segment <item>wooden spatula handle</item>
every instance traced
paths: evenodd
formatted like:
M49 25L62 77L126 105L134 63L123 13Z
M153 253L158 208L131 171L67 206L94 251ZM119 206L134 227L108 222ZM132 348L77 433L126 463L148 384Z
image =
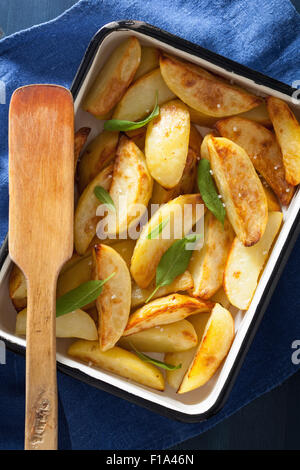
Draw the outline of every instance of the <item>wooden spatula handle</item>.
M27 324L26 379L26 409L25 432L25 450L57 450L57 391L56 368L55 323L55 293L56 279L42 279L43 273L35 279L31 279L28 289Z

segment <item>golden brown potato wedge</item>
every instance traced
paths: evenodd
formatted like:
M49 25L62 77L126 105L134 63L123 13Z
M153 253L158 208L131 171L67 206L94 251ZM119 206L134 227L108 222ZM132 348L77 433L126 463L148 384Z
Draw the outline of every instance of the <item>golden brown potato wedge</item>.
M175 187L171 189L167 189L163 188L160 184L154 181L152 196L151 200L151 204L164 204L170 200L175 198L182 194L187 194L192 193L194 188L197 170L197 160L199 159L201 142L203 141L201 136L195 127L191 125L190 130L189 146L188 151L185 167L181 178L179 182Z
M219 367L229 351L234 337L234 321L229 311L221 306L220 304L216 304L212 311L203 334L202 340L199 345L194 358L178 390L179 394L185 393L204 385L213 375Z
M211 137L207 143L209 151L211 166L215 180L226 207L226 212L229 220L236 234L242 243L246 246L251 246L258 242L264 233L268 217L268 208L265 193L261 182L245 150L230 140L225 138L217 138Z
M91 130L91 129L87 127L83 127L78 130L75 134L74 156L75 170L76 168L78 159L83 148L86 142L88 137Z
M263 103L258 106L254 108L249 111L239 114L238 116L254 121L267 127L271 127L272 125L267 109L266 105L267 104ZM205 127L209 127L209 128L214 126L218 119L217 117L207 115L195 110L195 109L188 107L190 114L191 122L199 125Z
M114 167L111 187L109 193L114 203L116 212L110 212L102 228L104 233L109 239L124 232L132 226L136 225L146 210L147 206L152 194L153 182L147 167L145 158L142 152L134 143L126 137L122 135L117 151Z
M100 350L99 343L95 341L87 341L81 340L72 344L69 348L68 353L69 355L87 363L131 380L154 389L162 391L164 390L164 379L161 371L151 364L145 362L133 353L119 347L115 347L109 350L104 352Z
M198 299L185 295L177 294L173 294L168 296L153 300L133 313L130 317L125 330L123 336L128 336L153 327L176 322L196 313L206 312L211 310L214 304L211 302L200 299Z
M138 68L134 77L134 81L153 70L159 67L159 52L157 48L153 47L146 46L142 46L141 49L141 59L140 64Z
M210 116L227 116L244 112L249 110L261 104L262 100L258 97L249 93L244 90L235 88L235 87L211 74L205 70L195 65L169 55L163 52L160 57L160 67L162 75L169 89L185 103L192 108Z
M136 80L129 88L117 106L113 114L113 118L122 120L137 121L142 119L154 109L156 97L156 92L158 92L158 104L160 105L175 98L175 96L169 89L162 78L159 67Z
M177 322L161 326L154 327L126 337L121 338L118 344L126 349L132 349L132 344L138 351L149 352L171 352L188 350L196 346L197 342L197 335L194 328L190 322L186 320L182 320Z
M208 134L206 134L202 142L200 150L201 159L205 159L210 160L209 151L207 145L207 143L211 137L216 137L219 135L214 131L213 131Z
M136 72L140 64L141 56L141 47L138 40L134 37L132 37L122 43L117 47L99 73L87 94L83 103L83 109L96 116L102 116L109 112L120 100L133 79Z
M79 338L91 341L97 340L98 336L97 329L95 323L89 314L82 310L78 309L74 311L56 318L56 338ZM16 320L16 334L24 336L26 335L27 309L25 309L18 313Z
M185 105L178 100L173 100L163 105L160 109L160 114L148 124L147 129L145 145L145 153L147 165L152 177L165 188L169 189L175 187L179 182L182 176L185 166L188 152L190 128L190 118L189 113Z
M95 280L103 280L109 277L112 273L116 273L110 280L106 282L99 297L97 298L96 303L99 315L98 326L100 349L103 351L110 349L114 346L122 335L128 321L130 311L131 297L131 282L129 270L123 258L111 247L101 244L95 246L93 251L94 273Z
M88 185L83 192L80 197L75 211L74 230L74 241L76 252L82 256L87 250L96 233L97 225L100 219L96 214L98 207L101 203L94 193L95 187L102 186L107 192L112 184L113 167L113 163L99 173Z
M286 179L288 183L294 186L300 184L300 125L295 116L289 107L288 104L278 98L272 97L268 97L267 101L268 111L271 118L278 142L280 146L282 153Z
M18 266L14 264L11 271L9 279L9 294L13 304L17 311L21 310L25 308L27 304L27 286L26 279L23 273Z
M131 262L131 273L136 283L142 288L148 287L155 275L156 269L162 256L173 243L176 237L181 238L187 234L198 220L203 216L203 202L199 194L181 195L159 208L144 227L135 247ZM148 239L147 237L161 222L169 220L169 222L162 231L160 238L154 239ZM185 205L190 205L191 211L185 211ZM167 238L163 235L167 233Z
M244 149L250 158L255 168L263 177L277 195L283 205L288 205L294 193L294 188L288 184L285 178L285 171L283 163L281 151L275 137L274 133L257 123L238 116L218 121L216 127L221 135L233 141Z
M119 132L102 131L88 146L79 162L78 169L79 189L81 193L87 185L107 166L114 160L116 152L119 136Z
M191 291L193 296L200 297L204 299L209 299L222 285L225 266L231 245L234 238L234 232L226 217L223 227L221 222L216 219L212 213L208 211L205 216L204 235L204 244L201 250L194 251L188 268L193 278L194 284L193 290Z
M242 310L248 309L257 286L259 276L267 259L269 252L282 223L282 212L270 212L267 226L264 234L260 241L253 247L245 247L236 237L233 243L227 262L224 275L224 289L231 304Z
M186 291L192 289L194 285L192 277L188 270L179 276L170 284L166 286L159 288L152 298L154 299L160 297L167 295L171 293ZM155 284L153 281L148 288L142 289L133 281L132 288L131 307L134 308L143 304L148 298L155 289Z
M187 370L191 363L196 353L197 347L195 347L186 351L182 351L167 353L165 356L164 361L169 364L176 366L181 364L181 368L173 370L166 371L166 378L169 385L177 391L185 375ZM190 316L188 321L192 324L197 335L198 341L198 345L202 339L203 334L210 315L210 313L202 313L200 314Z

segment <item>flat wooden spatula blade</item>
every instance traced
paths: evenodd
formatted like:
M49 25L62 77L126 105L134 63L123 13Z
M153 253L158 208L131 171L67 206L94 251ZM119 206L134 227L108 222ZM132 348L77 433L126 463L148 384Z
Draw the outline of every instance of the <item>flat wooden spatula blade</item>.
M64 88L52 85L31 85L17 90L11 100L9 120L9 246L10 256L24 272L27 279L28 294L27 317L26 386L26 406L25 449L54 449L57 445L57 402L56 379L55 304L56 280L62 264L71 257L73 248L74 162L74 120L73 101L70 92Z

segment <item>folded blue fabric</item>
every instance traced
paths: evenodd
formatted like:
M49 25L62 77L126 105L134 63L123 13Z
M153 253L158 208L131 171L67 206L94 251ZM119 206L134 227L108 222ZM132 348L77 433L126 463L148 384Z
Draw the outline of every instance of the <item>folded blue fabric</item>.
M8 195L7 190L7 126L8 104L14 88L30 83L57 83L69 87L92 35L106 23L121 19L132 19L143 20L208 48L289 84L300 78L299 56L300 40L300 23L298 15L288 0L198 0L162 0L158 2L146 2L142 0L82 0L67 12L54 21L11 36L0 41L0 80L6 84L6 105L0 103L0 235L2 240L7 230ZM58 373L60 448L89 449L163 449L203 432L234 412L256 397L278 385L297 370L291 359L293 341L300 338L300 325L298 314L300 305L299 278L300 242L294 249L229 399L223 410L217 415L206 422L197 424L184 424L167 419L84 384L62 374ZM24 359L12 353L7 353L7 366L0 365L0 449L19 449L23 444L24 400Z

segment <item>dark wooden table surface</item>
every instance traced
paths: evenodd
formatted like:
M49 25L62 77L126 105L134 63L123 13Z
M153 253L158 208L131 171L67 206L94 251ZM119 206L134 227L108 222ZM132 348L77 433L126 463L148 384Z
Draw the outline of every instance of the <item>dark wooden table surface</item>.
M297 373L282 385L273 391L257 399L228 419L216 426L211 430L197 437L175 447L175 449L201 449L216 450L225 449L229 450L250 449L300 449L300 433L299 429L300 415L299 397L300 393L300 373ZM36 24L48 21L72 6L77 0L0 0L0 34L7 35ZM300 0L291 1L300 13Z

